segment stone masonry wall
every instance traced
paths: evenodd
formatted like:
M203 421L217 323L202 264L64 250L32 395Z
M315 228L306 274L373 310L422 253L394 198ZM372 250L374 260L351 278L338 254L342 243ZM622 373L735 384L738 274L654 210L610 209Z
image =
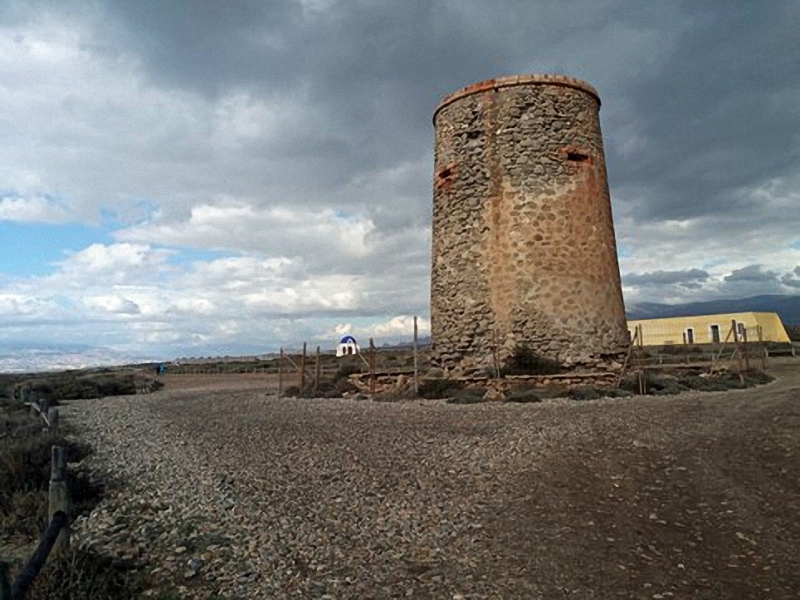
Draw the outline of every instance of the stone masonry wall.
M519 342L576 370L605 368L627 351L628 341L599 118L599 97L588 84L568 77L540 75L492 80L471 86L444 99L433 116L436 133L433 209L431 310L433 362L453 373L471 372L493 366L495 350L502 365Z

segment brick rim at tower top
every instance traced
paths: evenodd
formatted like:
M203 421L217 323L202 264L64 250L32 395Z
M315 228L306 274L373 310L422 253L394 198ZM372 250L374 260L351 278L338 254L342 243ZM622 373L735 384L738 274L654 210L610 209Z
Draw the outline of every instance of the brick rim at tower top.
M601 103L599 94L593 86L583 80L569 76L552 74L528 74L524 75L498 77L471 84L443 98L434 110L432 119L434 124L439 113L443 108L464 97L494 89L522 85L551 85L571 87L591 95L600 107Z

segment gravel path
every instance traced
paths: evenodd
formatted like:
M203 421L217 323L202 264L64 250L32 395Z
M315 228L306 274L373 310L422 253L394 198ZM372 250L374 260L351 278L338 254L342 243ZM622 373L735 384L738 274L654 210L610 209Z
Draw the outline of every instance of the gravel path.
M165 390L151 395L73 402L63 413L98 450L89 460L92 466L118 475L100 506L75 524L75 543L94 544L153 573L156 580L188 597L208 597L213 592L239 598L464 598L609 597L680 597L681 583L698 585L705 598L725 597L725 588L701 587L714 573L687 573L690 556L667 562L644 582L602 560L616 551L589 546L593 538L607 546L625 536L619 528L668 527L673 520L660 517L684 505L663 481L683 481L694 472L705 486L723 466L698 465L693 458L677 459L670 444L710 435L696 415L723 429L749 416L753 391L662 398L517 405L449 405L435 400L389 404L349 400L277 400L255 390ZM786 461L797 461L797 412L786 399L798 391L796 377L791 385L769 386L775 410L789 410L791 435L778 431L775 439L789 450ZM747 596L785 598L780 560L772 562L779 586L769 580ZM691 507L728 502L714 490L691 498ZM600 565L578 563L562 568L561 556L599 556ZM641 543L630 538L616 561L633 561ZM655 492L642 492L636 476L652 482L646 468L657 468ZM743 524L733 523L732 528L746 540L759 537ZM737 587L736 577L755 582L745 570L724 575ZM719 484L736 496L738 484L729 477ZM797 493L768 481L770 494ZM728 522L707 525L727 537ZM800 534L790 523L788 551ZM693 552L697 531L685 532ZM677 536L688 526L675 517ZM728 422L714 412L734 410ZM758 493L751 481L743 481L750 495ZM518 543L521 534L539 543Z
M91 459L99 468L119 474L126 491L111 495L86 522L76 523L77 539L102 540L106 531L112 551L124 557L147 560L152 572L191 590L197 580L214 583L206 588L253 598L297 594L303 597L429 596L450 598L468 592L487 598L499 585L477 577L476 555L482 551L483 536L480 515L501 488L501 472L513 462L524 428L507 426L509 412L525 413L521 406L500 416L496 407L454 407L438 402L391 404L349 401L276 400L254 392L196 395L159 393L146 397L112 398L70 405L67 418L80 425L101 451Z

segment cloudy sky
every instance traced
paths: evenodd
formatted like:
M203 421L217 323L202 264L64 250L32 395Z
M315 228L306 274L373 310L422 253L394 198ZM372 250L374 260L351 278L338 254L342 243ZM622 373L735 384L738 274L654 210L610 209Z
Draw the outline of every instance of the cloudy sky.
M330 347L341 332L382 342L409 338L413 314L427 326L433 148L432 112L441 97L469 83L507 74L561 73L583 78L598 88L626 303L689 301L767 293L800 294L800 4L796 0L661 2L616 0L265 0L257 2L114 0L67 3L1 0L0 17L0 352L58 348L165 358L261 352L303 341Z

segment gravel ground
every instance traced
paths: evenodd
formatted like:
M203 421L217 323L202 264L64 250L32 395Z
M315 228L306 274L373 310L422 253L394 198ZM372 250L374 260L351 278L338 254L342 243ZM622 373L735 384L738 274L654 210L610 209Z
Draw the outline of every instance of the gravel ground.
M301 598L795 598L800 595L799 566L794 549L799 544L797 463L800 427L798 363L786 364L780 381L757 390L641 399L458 406L432 400L388 404L350 400L277 400L256 389L169 389L145 396L71 402L63 413L97 449L88 466L114 474L107 497L90 515L75 522L75 542L97 546L152 573L161 587L176 589L183 597Z

